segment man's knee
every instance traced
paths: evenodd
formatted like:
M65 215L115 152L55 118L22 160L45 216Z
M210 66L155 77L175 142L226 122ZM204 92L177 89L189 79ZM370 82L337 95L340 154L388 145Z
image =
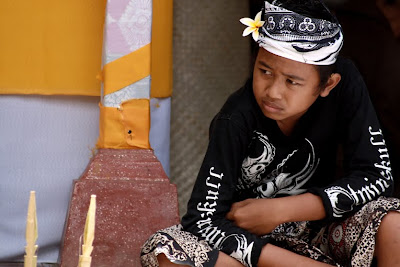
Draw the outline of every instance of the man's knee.
M400 232L400 212L394 211L389 211L388 214L383 217L381 224L378 231L378 236L379 234L379 233L384 231L388 231L388 233L393 233Z
M383 218L377 233L376 240L376 245L375 254L377 257L377 253L381 249L385 250L384 246L385 247L389 247L394 244L396 244L396 246L400 246L400 212L395 211L391 211L386 215Z

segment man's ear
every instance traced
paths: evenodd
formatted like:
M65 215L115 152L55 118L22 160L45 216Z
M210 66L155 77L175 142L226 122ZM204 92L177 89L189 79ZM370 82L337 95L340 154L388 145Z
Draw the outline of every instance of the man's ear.
M321 90L320 95L321 97L325 97L329 95L330 91L335 88L338 83L339 83L341 79L341 75L338 73L333 73L328 80L324 88Z

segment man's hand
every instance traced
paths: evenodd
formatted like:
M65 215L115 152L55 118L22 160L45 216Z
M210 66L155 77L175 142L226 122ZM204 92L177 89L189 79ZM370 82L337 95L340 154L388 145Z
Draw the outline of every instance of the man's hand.
M252 233L258 235L264 235L271 232L274 229L281 223L285 222L283 218L284 211L279 209L279 204L278 199L249 199L239 202L233 204L230 211L227 215L227 219L233 221L235 225Z
M300 195L269 199L249 199L239 202L233 204L230 211L226 215L227 219L231 220L235 225L256 235L264 235L269 233L273 230L280 224L287 222L319 220L325 218L325 210L321 198L310 193L306 193Z

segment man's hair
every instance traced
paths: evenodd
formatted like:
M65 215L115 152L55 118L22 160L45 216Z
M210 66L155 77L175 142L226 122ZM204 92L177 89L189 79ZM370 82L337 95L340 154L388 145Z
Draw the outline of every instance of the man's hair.
M331 75L337 71L336 68L336 63L329 65L313 65L317 71L319 76L320 82L319 80L318 88L321 92L323 90ZM258 46L255 46L255 50L253 53L252 57L252 61L251 66L253 66L254 68L255 63L258 53L259 49L264 49Z
M335 63L331 65L314 65L319 75L320 80L318 86L321 92L323 90L331 75L335 72L336 72L336 63Z

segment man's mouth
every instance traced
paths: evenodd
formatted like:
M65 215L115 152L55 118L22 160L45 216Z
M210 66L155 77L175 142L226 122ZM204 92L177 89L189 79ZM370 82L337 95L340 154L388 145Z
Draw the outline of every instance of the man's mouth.
M283 110L283 107L273 102L264 100L262 102L263 107L266 111L274 113L279 112Z

